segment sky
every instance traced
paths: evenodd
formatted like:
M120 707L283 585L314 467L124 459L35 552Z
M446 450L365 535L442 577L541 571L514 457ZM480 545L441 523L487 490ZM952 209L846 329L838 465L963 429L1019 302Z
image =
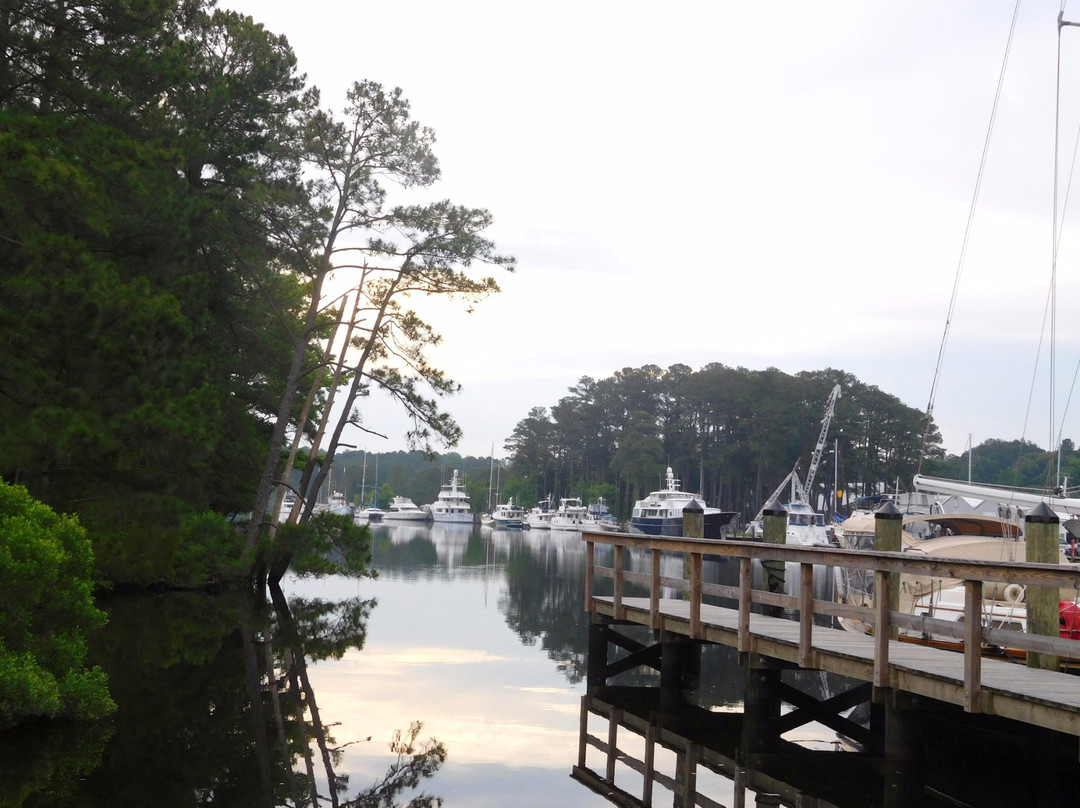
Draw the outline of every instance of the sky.
M947 451L959 453L990 438L1026 438L1046 448L1060 435L1080 441L1080 401L1070 401L1080 348L1080 234L1067 197L1080 120L1080 28L1061 29L1056 282L1054 266L1055 89L1058 79L1058 4L916 0L889 4L857 2L672 2L517 2L406 0L378 4L327 0L220 0L288 38L309 81L320 88L324 105L340 110L348 85L366 79L402 89L415 119L434 130L442 175L437 195L493 213L489 238L518 261L516 272L492 271L503 290L474 309L449 304L426 312L445 342L429 355L464 390L443 404L465 430L457 452L504 456L503 444L531 408L554 406L582 376L603 379L626 367L711 364L796 372L838 368L924 412L931 398ZM363 404L364 423L383 437L356 433L345 440L374 453L404 449L406 421L375 396ZM1003 63L1006 71L984 162L983 155ZM1053 289L1055 340L1049 338L1047 302ZM1064 20L1080 20L1078 4L1064 7Z

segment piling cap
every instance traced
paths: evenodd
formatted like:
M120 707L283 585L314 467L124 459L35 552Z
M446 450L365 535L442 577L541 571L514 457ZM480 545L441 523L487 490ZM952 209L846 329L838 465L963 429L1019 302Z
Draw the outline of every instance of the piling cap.
M1037 506L1030 511L1026 516L1026 522L1030 523L1045 524L1056 524L1060 522L1059 518L1049 506L1044 502L1040 502Z
M696 498L692 498L683 508L683 513L689 512L693 514L704 514L704 506Z
M874 518L878 519L897 520L902 519L903 515L891 500L886 500L874 511Z
M763 516L777 516L786 515L786 511L781 503L776 499L771 499L765 506L762 512Z

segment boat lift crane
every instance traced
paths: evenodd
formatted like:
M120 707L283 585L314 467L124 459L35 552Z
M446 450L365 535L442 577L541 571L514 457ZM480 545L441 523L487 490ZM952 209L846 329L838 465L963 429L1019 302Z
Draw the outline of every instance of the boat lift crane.
M801 486L801 494L800 501L806 502L806 500L812 492L812 487L821 458L829 426L834 415L836 402L840 396L841 386L836 384L831 392L827 402L818 440L813 453L805 482Z
M820 461L824 446L829 426L834 415L836 402L840 396L841 389L840 385L835 385L828 398L817 443L813 453L805 482L800 480L798 472L799 463L797 462L771 495L766 499L766 503L775 500L790 481L792 490L791 501L807 503ZM754 521L760 521L763 514L763 507L757 514Z

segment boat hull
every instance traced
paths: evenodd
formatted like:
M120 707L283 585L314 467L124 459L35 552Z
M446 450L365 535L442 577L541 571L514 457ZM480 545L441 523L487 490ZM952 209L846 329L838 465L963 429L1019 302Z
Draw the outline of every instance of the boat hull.
M382 515L382 521L387 522L411 522L416 523L428 521L429 515L421 510L414 512L387 512Z
M632 517L629 524L630 532L656 536L683 537L683 517ZM719 511L704 513L704 538L717 539L725 538L726 534L725 529L737 516L736 512Z
M472 524L474 520L473 514L468 512L462 513L458 512L450 513L444 513L432 510L431 517L434 522L443 523Z

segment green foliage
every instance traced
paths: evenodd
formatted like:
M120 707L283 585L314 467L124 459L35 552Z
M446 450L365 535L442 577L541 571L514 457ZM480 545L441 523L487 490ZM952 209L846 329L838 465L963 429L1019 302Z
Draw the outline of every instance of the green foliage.
M179 587L198 588L226 583L236 583L244 580L250 570L250 564L244 553L244 537L236 525L219 514L211 512L204 512L185 520L180 529L179 541L172 563L171 583Z
M304 280L284 271L269 225L305 193L287 148L294 140L293 117L306 103L288 44L238 15L215 10L204 0L128 4L95 0L71 14L46 3L19 3L4 8L6 47L0 57L0 277L0 327L7 341L0 368L0 477L24 484L36 497L59 510L76 513L99 547L108 572L131 582L167 577L171 543L183 517L210 509L223 513L249 511L268 434L267 415L275 411L305 295Z
M84 667L87 650L85 632L104 623L104 614L94 606L92 595L93 559L90 544L75 518L58 514L30 497L25 488L0 483L0 580L5 584L0 590L0 727L8 727L32 718L100 718L114 710L103 671Z
M372 535L369 526L357 524L351 516L321 512L302 524L287 523L281 526L274 544L274 552L292 557L291 568L299 576L344 575L358 577L374 577L376 573L371 565Z

